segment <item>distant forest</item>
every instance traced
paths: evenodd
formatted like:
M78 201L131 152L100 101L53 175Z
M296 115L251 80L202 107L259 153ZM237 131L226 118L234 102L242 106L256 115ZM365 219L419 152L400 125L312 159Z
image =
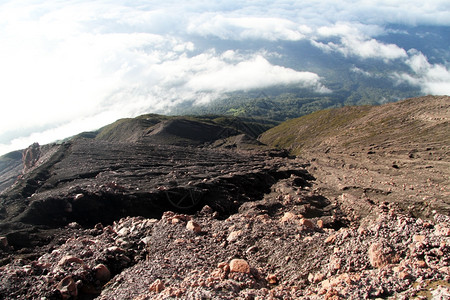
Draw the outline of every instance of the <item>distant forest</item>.
M326 94L321 94L304 89L300 89L292 87L279 87L268 89L243 92L229 93L221 98L204 105L194 105L194 103L185 103L175 108L171 112L172 115L224 115L238 117L246 117L270 120L278 123L312 113L319 110L352 105L377 105L390 102L395 102L402 99L419 96L420 92L417 90L412 90L410 86L392 88L390 87L373 87L373 82L366 85L360 83L352 85L350 81L349 85L340 86L327 84L327 87L332 88L334 92Z

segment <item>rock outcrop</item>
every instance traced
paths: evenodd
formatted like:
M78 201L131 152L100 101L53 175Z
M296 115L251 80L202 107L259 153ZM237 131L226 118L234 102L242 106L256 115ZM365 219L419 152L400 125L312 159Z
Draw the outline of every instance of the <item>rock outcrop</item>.
M22 161L23 165L23 173L25 173L29 170L34 167L37 161L39 160L41 153L40 145L38 143L34 143L24 150L23 151Z

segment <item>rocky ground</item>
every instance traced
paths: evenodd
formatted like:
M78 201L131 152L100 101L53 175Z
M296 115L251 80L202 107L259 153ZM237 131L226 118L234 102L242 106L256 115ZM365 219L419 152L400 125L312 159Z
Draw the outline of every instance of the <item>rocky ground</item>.
M329 198L335 198L344 206L348 208L346 212L356 218L363 218L371 214L371 204L394 203L415 217L432 218L436 211L446 215L450 214L450 172L449 147L425 147L413 150L392 151L392 147L385 149L371 147L347 154L343 151L327 151L327 153L305 152L302 156L312 163L307 170L317 178L316 185L322 194Z
M376 203L387 202L395 202L403 209L418 217L432 217L434 211L439 211L444 214L450 214L450 158L450 96L426 96L378 106L343 107L338 109L321 111L304 117L289 121L266 132L261 136L260 140L270 145L283 147L301 156L311 163L309 170L317 179L316 183L326 197L347 198L348 207L355 209L355 213L361 217L369 212L354 202L365 203L368 199Z
M413 144L390 137L372 144L357 143L346 147L332 147L330 143L303 151L301 156L291 158L282 151L241 147L242 137L219 140L201 146L157 145L141 140L123 143L82 138L59 145L47 146L26 151L26 170L15 184L0 195L0 299L357 299L450 299L450 163L448 142L431 139Z
M140 143L123 143L86 140L77 141L54 146L49 156L25 174L10 188L0 195L0 235L6 235L11 245L17 248L32 248L40 244L46 243L39 234L41 228L57 228L75 221L84 226L92 226L99 222L107 224L126 216L140 216L160 218L163 212L169 209L184 212L195 212L203 205L208 204L225 217L237 210L240 204L250 199L261 198L276 180L299 172L297 167L286 166L282 152L242 152L223 149L214 149Z
M323 183L309 174L302 159L278 158L288 169L297 168L297 173L274 181L269 190L258 200L242 203L237 212L226 216L207 205L195 214L183 214L167 211L159 218L129 217L116 221L112 225L98 224L89 228L83 228L75 222L69 224L57 243L41 248L41 254L34 259L16 259L1 267L0 294L5 299L224 299L353 299L393 297L397 299L447 299L450 292L450 217L433 211L430 218L418 218L406 213L397 204L366 199L363 206L371 213L359 217L345 203L351 196L343 192L341 197L325 197ZM2 252L12 253L12 249L3 238ZM314 170L314 163L307 167ZM361 207L360 201L353 200Z

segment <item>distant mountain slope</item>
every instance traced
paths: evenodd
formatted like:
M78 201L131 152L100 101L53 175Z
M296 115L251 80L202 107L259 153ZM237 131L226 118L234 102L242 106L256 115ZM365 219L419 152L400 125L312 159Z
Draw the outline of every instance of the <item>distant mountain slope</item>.
M351 152L376 146L389 146L394 144L406 149L413 144L419 144L432 146L436 144L449 147L450 143L450 96L426 96L378 106L357 106L323 110L295 119L285 122L267 131L260 137L260 141L274 147L287 149L294 154L301 154L304 150L313 151L321 149L334 148L346 149Z
M14 151L0 157L0 192L14 183L23 168L22 161L22 151Z
M89 138L106 141L115 142L134 142L145 139L149 142L156 144L185 145L198 145L206 143L212 143L217 140L239 135L244 134L251 138L255 139L263 132L276 125L276 123L250 118L238 118L230 116L225 116L211 115L194 117L188 116L167 116L152 114L131 118L121 119L94 132L86 132L79 135L78 138Z
M118 141L127 142L135 141L142 137L147 129L165 120L169 119L169 117L154 114L150 114L134 118L128 118L120 119L100 129L96 132L95 137L97 139L109 141Z

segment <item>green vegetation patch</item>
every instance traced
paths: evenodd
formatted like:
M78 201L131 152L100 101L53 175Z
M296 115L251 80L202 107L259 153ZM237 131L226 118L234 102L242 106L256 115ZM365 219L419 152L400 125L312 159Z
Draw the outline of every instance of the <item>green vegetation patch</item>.
M433 297L433 293L431 293L440 287L445 287L450 288L450 283L446 281L442 280L435 281L429 280L431 281L426 281L426 285L423 287L421 289L417 294L418 297L426 297L426 299L434 299ZM416 283L412 285L414 286L412 287L416 287L421 283Z
M356 120L366 115L370 110L371 106L360 106L356 107L347 107L339 109L329 109L315 112L305 116L285 122L271 129L262 135L260 139L262 142L275 147L289 150L292 154L297 155L306 147L311 148L317 145L327 137L337 136L342 132L344 128L349 129L351 125Z

